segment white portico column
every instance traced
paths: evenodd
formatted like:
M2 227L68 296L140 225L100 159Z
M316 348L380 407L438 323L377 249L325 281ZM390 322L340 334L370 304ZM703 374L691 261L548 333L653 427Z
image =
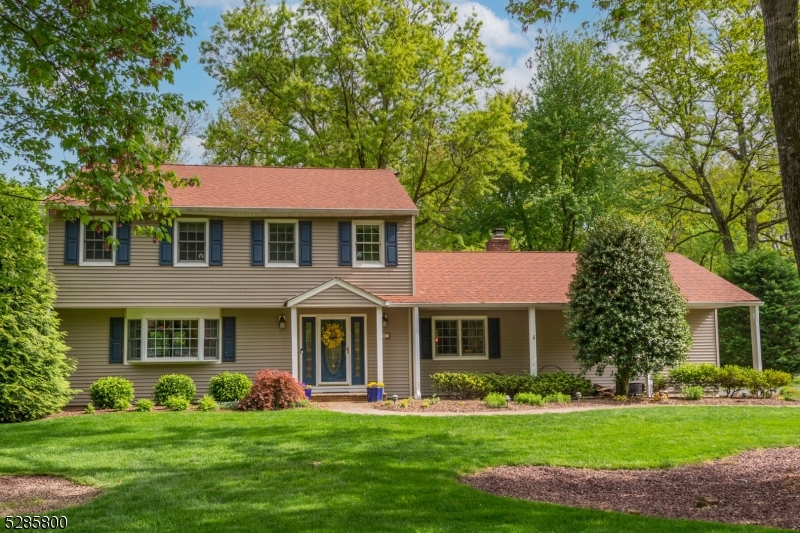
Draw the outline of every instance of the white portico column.
M300 381L299 372L299 364L298 341L298 315L296 307L291 307L290 316L291 340L292 373L296 380Z
M376 335L377 339L376 346L376 359L377 357L376 371L377 375L376 380L379 382L383 382L383 344L384 340L383 335L383 309L380 307L376 307Z
M536 335L536 312L535 307L529 307L528 312L528 327L529 335L528 339L529 345L529 371L531 375L537 375L538 367L537 342Z
M760 326L759 306L750 306L751 346L752 344L752 358L753 368L759 370L763 370L761 349Z
M412 369L413 391L413 395L415 399L421 399L421 377L420 350L419 307L412 307Z

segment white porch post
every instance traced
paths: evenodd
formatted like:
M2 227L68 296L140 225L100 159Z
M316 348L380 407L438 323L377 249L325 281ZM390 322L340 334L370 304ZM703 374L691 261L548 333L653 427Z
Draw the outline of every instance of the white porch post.
M413 395L415 399L421 399L421 380L420 347L419 314L419 307L412 307L412 369L413 391Z
M531 375L537 375L538 369L538 359L536 333L536 312L535 307L531 306L528 310L528 326L529 336L528 340L529 344L529 371Z
M377 376L376 380L379 382L383 382L383 318L383 311L381 307L376 307L376 335L377 339L376 346L376 355L377 359L376 370Z
M290 313L291 346L292 368L292 375L299 381L300 379L298 371L299 365L298 340L298 316L296 307L292 307Z
M750 306L750 319L751 333L752 355L753 368L759 370L763 370L761 349L760 326L759 306Z

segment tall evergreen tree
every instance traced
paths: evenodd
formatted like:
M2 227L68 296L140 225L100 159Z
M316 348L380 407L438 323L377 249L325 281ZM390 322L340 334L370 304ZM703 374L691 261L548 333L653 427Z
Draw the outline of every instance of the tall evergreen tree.
M762 350L762 361L765 368L771 368L800 374L800 278L795 264L772 250L757 250L737 255L730 261L727 269L723 274L726 279L761 299L764 303L760 310L760 319ZM752 356L749 311L745 308L719 309L720 360L724 364L734 364L749 367L752 363Z
M565 333L577 350L576 360L584 371L596 366L597 375L602 375L609 366L619 394L627 394L629 381L649 373L657 372L684 361L692 344L691 331L685 317L687 311L685 303L671 276L664 249L653 232L627 221L609 218L601 221L590 231L577 259L577 268L569 288L569 300Z
M56 295L54 280L45 263L45 225L36 203L27 198L37 198L41 191L11 183L0 175L0 422L14 422L40 418L59 410L71 399L73 392L66 378L76 367L75 361L65 356L68 348L63 341L64 334L58 330L59 321L53 307Z

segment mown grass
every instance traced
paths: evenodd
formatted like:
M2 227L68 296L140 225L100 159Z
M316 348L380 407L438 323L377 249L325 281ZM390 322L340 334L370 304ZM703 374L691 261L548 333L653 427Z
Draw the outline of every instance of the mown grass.
M570 508L491 496L458 483L458 475L501 464L543 464L603 468L665 467L723 457L751 448L800 445L800 412L790 408L698 406L616 410L524 416L462 417L407 417L347 415L312 409L267 413L216 412L132 413L70 417L0 427L0 473L56 474L101 487L104 493L89 505L65 510L72 532L362 531L625 532L658 531L690 532L761 531L753 527L655 519L632 515Z

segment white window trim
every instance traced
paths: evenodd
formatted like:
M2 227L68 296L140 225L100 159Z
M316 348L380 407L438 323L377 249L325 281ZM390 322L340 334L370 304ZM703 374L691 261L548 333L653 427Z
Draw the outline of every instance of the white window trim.
M385 267L385 230L383 221L375 220L354 220L352 223L352 263L354 267L361 268L381 268ZM356 225L379 225L379 253L380 259L378 262L372 261L361 261L357 260L357 234Z
M432 338L431 337L432 347L432 358L435 360L483 360L489 358L488 320L488 316L436 316L431 318ZM458 320L458 355L437 355L436 350L436 320ZM462 320L482 320L484 323L484 349L485 353L482 355L463 355L462 342Z
M173 266L180 267L209 267L209 250L210 246L209 219L205 218L176 218L173 223L173 236L172 240L173 248ZM205 224L205 239L204 262L189 262L185 261L181 262L179 259L179 244L180 223L197 223L201 222Z
M265 241L266 245L265 250L265 267L272 268L292 268L299 267L299 231L298 220L294 219L265 219ZM294 262L271 262L269 258L270 253L269 226L271 223L294 224Z
M187 363L220 364L222 360L223 338L223 327L220 309L197 309L127 309L124 323L124 364L154 364ZM198 357L164 358L147 358L147 320L198 320ZM218 355L217 359L204 360L205 319L219 320L219 334L217 351ZM141 360L128 360L129 340L129 324L130 320L140 320L142 324L141 355Z
M112 249L112 256L111 260L85 260L85 237L86 225L80 222L79 249L79 266L101 266L105 267L112 266L116 266L116 261L117 253L116 249ZM115 239L117 235L116 219L113 217L99 216L97 217L93 217L92 220L103 220L111 222L112 230L112 235Z

